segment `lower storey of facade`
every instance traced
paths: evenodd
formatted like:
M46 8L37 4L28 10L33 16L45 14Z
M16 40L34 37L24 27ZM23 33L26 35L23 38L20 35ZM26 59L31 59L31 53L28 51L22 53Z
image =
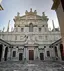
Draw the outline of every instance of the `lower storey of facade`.
M7 60L16 61L21 61L28 60L26 61L33 60L62 60L62 54L61 56L62 53L60 48L59 45L56 47L49 47L49 45L43 46L45 45L29 45L23 46L17 45L19 46L8 47L4 45L0 44L0 61L9 61Z

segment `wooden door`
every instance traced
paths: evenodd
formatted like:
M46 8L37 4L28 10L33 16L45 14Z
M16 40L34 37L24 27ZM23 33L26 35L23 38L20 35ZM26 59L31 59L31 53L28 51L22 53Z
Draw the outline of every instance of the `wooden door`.
M34 50L29 50L29 60L34 60Z

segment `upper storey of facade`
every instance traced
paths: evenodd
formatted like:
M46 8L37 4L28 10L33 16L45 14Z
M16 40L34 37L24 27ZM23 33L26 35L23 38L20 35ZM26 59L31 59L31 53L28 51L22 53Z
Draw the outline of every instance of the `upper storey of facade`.
M33 26L42 26L46 24L47 26L48 17L47 19L47 15L46 17L44 11L42 15L42 16L37 15L37 11L35 9L34 13L31 8L29 13L26 9L25 15L21 16L20 17L20 13L18 11L17 16L15 16L14 20L15 24L14 27L29 26L30 22L31 24L32 22Z

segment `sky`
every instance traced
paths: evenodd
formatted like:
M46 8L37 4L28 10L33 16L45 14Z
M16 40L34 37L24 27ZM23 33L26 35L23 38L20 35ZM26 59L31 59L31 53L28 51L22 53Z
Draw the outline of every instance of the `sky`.
M48 22L49 28L53 28L52 23L52 19L54 22L54 24L56 28L59 27L57 16L55 11L53 10L51 10L51 9L53 2L52 0L2 0L1 6L2 5L4 9L5 10L0 11L0 30L4 30L3 29L4 26L6 30L8 25L9 19L10 21L10 28L14 26L14 21L13 20L16 15L17 15L17 11L18 13L19 11L21 16L24 15L26 10L30 11L30 7L31 8L34 10L32 11L37 10L37 14L40 15L42 15L42 12L45 12L46 16L48 16L49 20Z

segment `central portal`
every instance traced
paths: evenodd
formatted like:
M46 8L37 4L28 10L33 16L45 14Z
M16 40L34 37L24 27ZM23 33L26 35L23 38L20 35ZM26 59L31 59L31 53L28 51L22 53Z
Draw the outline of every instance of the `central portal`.
M29 60L34 60L34 50L29 50Z

